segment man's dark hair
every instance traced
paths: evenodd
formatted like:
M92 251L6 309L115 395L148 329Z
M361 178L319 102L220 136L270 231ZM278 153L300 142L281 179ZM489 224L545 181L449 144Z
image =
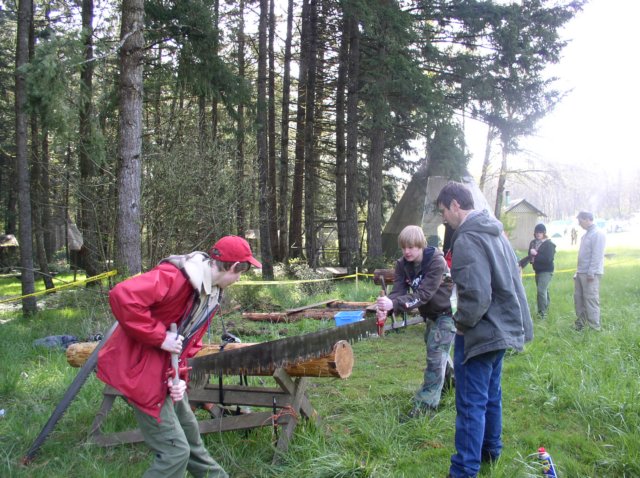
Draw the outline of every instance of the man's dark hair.
M474 203L472 195L468 188L460 183L452 181L446 184L440 192L436 200L436 205L442 205L448 209L450 208L451 202L455 199L458 203L461 209L466 210L470 210L474 209Z

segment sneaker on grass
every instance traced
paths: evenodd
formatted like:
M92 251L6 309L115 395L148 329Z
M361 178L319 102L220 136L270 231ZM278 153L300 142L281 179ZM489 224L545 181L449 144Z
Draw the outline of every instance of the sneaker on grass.
M424 417L432 415L435 411L435 408L422 404L415 404L412 408L407 414L400 417L400 422L403 423L414 419L418 419Z

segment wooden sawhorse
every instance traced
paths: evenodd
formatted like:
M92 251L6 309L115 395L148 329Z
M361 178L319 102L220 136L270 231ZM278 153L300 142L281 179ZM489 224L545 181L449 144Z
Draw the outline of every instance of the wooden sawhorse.
M199 421L200 434L237 430L244 430L266 426L281 427L273 460L277 464L280 454L287 452L288 444L301 417L319 422L318 414L309 402L306 393L308 382L306 377L291 378L283 368L277 368L272 375L279 388L236 385L224 385L221 390L219 385L207 384L204 388L191 390L188 394L190 403L196 406L207 403L217 404L212 412L213 418ZM105 386L102 404L93 422L89 435L89 442L104 446L112 446L120 444L142 442L143 438L140 429L104 434L101 428L117 397L122 395L111 386ZM237 415L223 415L221 406L237 406L266 407L270 411L261 411ZM274 409L282 412L274 413Z

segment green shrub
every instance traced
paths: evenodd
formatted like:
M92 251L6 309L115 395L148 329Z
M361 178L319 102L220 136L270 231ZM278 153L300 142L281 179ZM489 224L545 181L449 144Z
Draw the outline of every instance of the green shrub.
M332 292L335 290L335 286L334 282L330 280L333 277L331 273L314 270L300 260L292 260L288 266L288 275L296 280L309 281L320 280L317 282L304 282L297 285L304 295L314 295L327 294Z

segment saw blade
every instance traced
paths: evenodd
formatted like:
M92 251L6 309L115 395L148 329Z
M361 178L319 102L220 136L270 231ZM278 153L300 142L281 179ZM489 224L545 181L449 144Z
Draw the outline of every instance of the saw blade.
M262 343L251 346L190 359L189 364L192 374L196 375L205 373L216 374L249 374L283 366L306 359L319 357L332 351L334 344L342 339L352 342L377 334L376 318L363 320L342 326L325 329L312 333L300 335Z

